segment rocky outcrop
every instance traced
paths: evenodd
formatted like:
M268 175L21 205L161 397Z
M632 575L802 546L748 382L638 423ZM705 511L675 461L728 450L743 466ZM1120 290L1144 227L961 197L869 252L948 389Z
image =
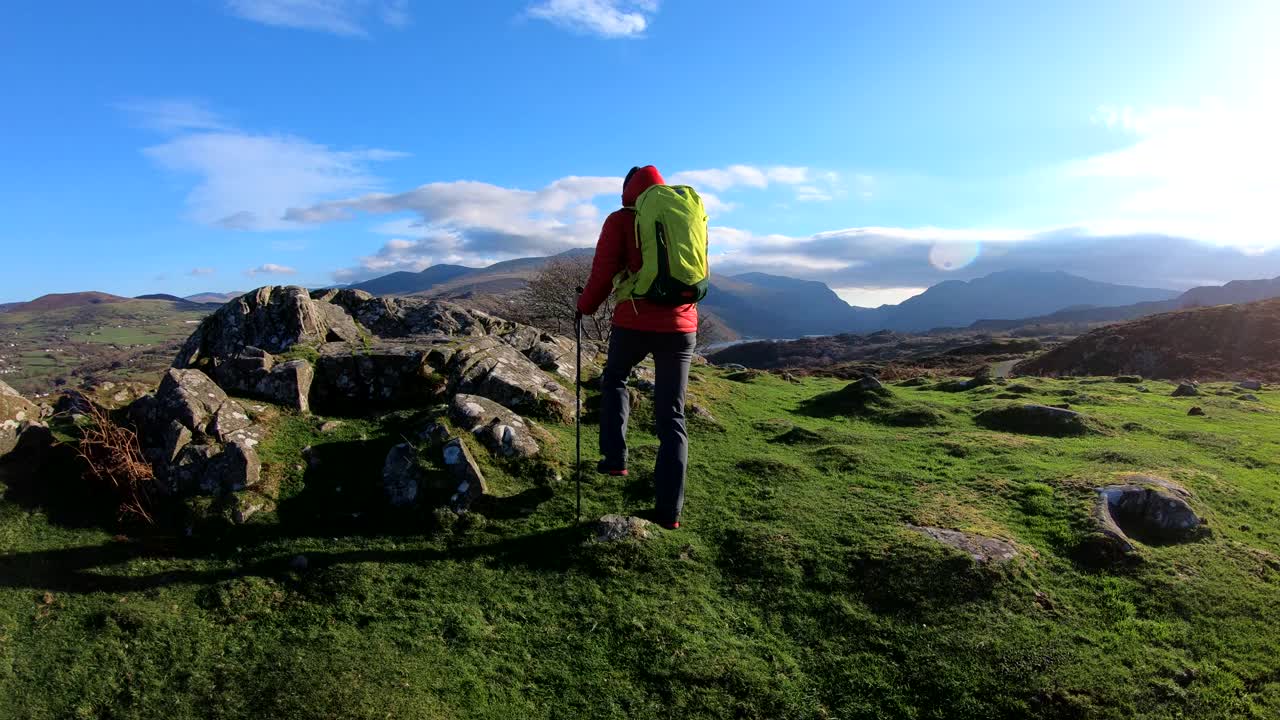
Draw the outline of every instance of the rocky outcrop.
M534 435L534 431L523 418L495 402L483 397L459 393L455 395L450 405L450 415L457 426L472 433L483 445L496 455L506 457L532 458L540 452L540 446Z
M274 356L260 348L249 346L233 357L213 363L214 378L221 387L249 396L256 397L304 412L310 412L309 399L311 386L314 378L314 371L310 363L302 359L279 362Z
M1000 406L983 411L974 418L979 425L998 431L1060 437L1085 435L1097 431L1088 417L1074 410L1035 404Z
M428 404L447 389L445 379L428 359L438 347L447 345L452 341L446 337L395 342L377 340L355 351L345 343L329 343L320 347L311 389L311 402L315 408L333 413L364 412L371 408L413 407Z
M484 396L513 410L529 416L566 421L571 420L574 406L574 396L558 382L548 376L515 349L495 338L482 338L441 348L431 357L449 379L449 391Z
M196 369L170 369L162 380L155 394L143 397L131 405L128 412L137 427L144 454L151 463L157 477L172 494L178 497L202 495L230 498L241 491L260 486L262 466L255 447L264 439L265 430L254 422L244 407L225 393L211 378ZM255 509L250 505L237 509L236 516L243 522Z
M339 307L323 308L321 303L314 302L305 288L265 286L232 301L204 320L184 345L174 363L175 368L190 368L206 360L218 364L236 358L247 348L259 348L268 353L282 353L297 345L313 345L328 341L353 341L359 338L359 330Z
M22 397L18 392L0 380L0 457L6 455L18 445L20 435L28 424L38 422L41 416L38 406Z

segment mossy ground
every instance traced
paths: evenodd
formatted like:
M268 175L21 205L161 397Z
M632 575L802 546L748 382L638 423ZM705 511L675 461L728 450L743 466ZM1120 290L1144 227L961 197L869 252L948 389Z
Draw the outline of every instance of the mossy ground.
M46 507L0 502L0 709L3 718L642 718L1154 718L1277 717L1280 708L1280 397L1264 391L1259 403L1236 401L1226 385L1204 387L1205 398L1170 398L1171 385L1152 381L1149 394L1110 381L1017 379L1028 401L1070 403L1103 424L1107 433L1059 439L988 431L973 422L975 412L1000 404L1001 384L956 393L894 386L887 408L928 408L931 425L896 427L863 407L849 417L805 402L845 384L818 377L795 384L768 375L736 383L712 368L696 368L690 393L717 421L693 423L688 502L682 528L644 544L582 545L587 530L574 526L573 426L548 426L561 481L478 453L495 496L479 508L486 520L436 530L430 507L398 516L380 511L377 483L386 449L413 436L427 412L345 419L335 431L320 433L320 420L281 413L263 459L283 490L277 511L203 537L114 539L115 528L70 526ZM1162 475L1189 487L1213 534L1194 543L1142 548L1143 563L1107 569L1079 561L1093 487L1132 470ZM583 477L583 518L647 510L655 445L643 407L635 414L631 478ZM984 568L904 527L911 522L1004 537L1022 549L1022 559L1000 569ZM308 472L299 451L318 447L320 466ZM595 427L587 425L584 458L594 462ZM309 560L305 572L289 567L299 553ZM1192 403L1206 409L1205 419L1185 415Z

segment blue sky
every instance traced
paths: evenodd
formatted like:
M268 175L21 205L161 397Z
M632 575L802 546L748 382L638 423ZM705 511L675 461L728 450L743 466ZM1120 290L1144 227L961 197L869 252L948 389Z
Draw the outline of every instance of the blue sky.
M1267 0L1080 2L721 2L717 0L516 0L464 4L395 0L203 0L97 3L47 1L0 8L0 245L0 303L89 288L116 293L224 291L272 283L323 285L448 262L473 265L591 245L628 166L650 162L709 196L717 271L762 270L825 281L853 303L896 301L934 282L1011 268L1064 269L1101 280L1170 287L1280 274L1276 216L1280 53L1267 32L1280 21L1280 5Z

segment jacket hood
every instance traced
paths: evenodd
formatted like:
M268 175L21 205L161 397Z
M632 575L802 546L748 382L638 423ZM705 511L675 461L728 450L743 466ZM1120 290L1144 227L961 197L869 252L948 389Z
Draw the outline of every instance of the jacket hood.
M665 184L664 180L656 167L649 165L638 169L625 184L622 195L622 204L626 207L634 206L638 198L644 191L653 186Z

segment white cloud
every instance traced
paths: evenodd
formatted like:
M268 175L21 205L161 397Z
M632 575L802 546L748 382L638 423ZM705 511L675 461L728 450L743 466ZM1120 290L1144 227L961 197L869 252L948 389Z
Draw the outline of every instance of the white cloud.
M299 226L282 218L287 209L316 203L326 199L374 190L381 182L369 171L370 164L402 156L402 154L380 149L338 150L291 135L253 133L233 128L218 120L212 112L183 101L152 101L129 104L128 109L156 128L177 134L165 142L143 149L145 154L164 169L195 176L198 182L186 199L192 218L201 223L238 230L283 230Z
M189 275L196 277L209 276L215 274L216 270L214 268L200 267L198 268L194 268L190 270Z
M763 167L741 164L736 164L723 168L683 171L674 174L667 180L673 184L685 184L698 188L700 192L704 189L721 192L739 188L765 189L775 185L794 186L797 201L830 201L837 195L838 174L830 171L818 171L805 167L781 166ZM731 205L719 203L717 197L717 204L726 209L732 209Z
M374 22L379 22L395 28L403 27L409 23L408 0L225 0L225 6L229 12L244 19L268 25L324 32L346 36L364 36L368 34L368 26Z
M166 133L174 133L188 131L215 131L226 130L227 126L221 118L201 101L193 99L142 99L117 104L117 108L132 116L135 122L144 127Z
M527 12L528 16L548 21L572 31L597 35L609 38L634 37L642 35L649 25L659 6L658 0L542 0L529 6Z
M249 276L266 275L292 275L297 273L297 270L291 267L271 263L267 263L254 268L246 270L245 274Z
M359 267L343 269L336 277L343 280L398 270L419 270L438 262L485 265L498 260L535 255L547 255L594 244L603 217L592 200L603 195L617 194L622 178L569 176L534 191L508 188L472 181L430 183L400 194L375 194L290 209L284 216L288 222L317 224L350 218L357 213L378 214L412 213L415 217L395 219L375 226L374 231L399 236L387 243L377 254L361 258Z
M1214 101L1197 106L1153 108L1101 107L1093 120L1133 139L1124 147L1071 162L1059 169L1060 181L1069 187L1087 186L1102 197L1089 211L1096 224L1154 227L1223 244L1247 247L1272 247L1280 245L1280 231L1275 221L1275 199L1280 196L1280 176L1274 171L1280 164L1280 98L1263 94L1250 106L1229 107Z

